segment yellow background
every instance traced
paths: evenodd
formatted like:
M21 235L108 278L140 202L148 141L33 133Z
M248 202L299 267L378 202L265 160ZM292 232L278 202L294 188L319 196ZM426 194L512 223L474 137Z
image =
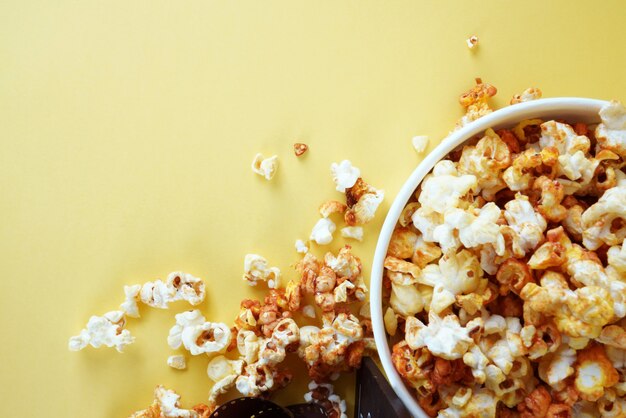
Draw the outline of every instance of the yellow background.
M316 207L325 199L338 197L329 173L329 163L348 158L361 169L365 179L388 194L377 220L366 228L367 242L354 245L368 273L377 235L384 213L405 178L420 160L410 145L412 135L430 134L432 148L461 114L456 97L480 76L500 89L495 104L504 106L512 95L532 85L542 88L545 97L576 96L626 100L626 9L622 0L597 2L545 1L187 1L4 1L0 2L0 321L0 416L41 417L122 417L150 403L154 385L161 382L181 392L185 406L206 400L209 385L205 357L192 358L188 371L174 371L164 364L170 352L165 338L175 313L188 308L180 303L168 311L142 308L142 318L127 325L138 340L121 355L111 349L67 351L67 338L79 332L91 315L116 309L123 298L122 285L163 278L171 271L183 270L206 279L209 291L202 310L210 320L231 322L241 298L256 294L240 280L245 253L259 252L293 278L294 239L306 237L318 217ZM253 174L248 166L256 152L279 155L281 168L271 183ZM307 381L303 380L280 399L299 401ZM291 147L296 141L309 143L310 152L296 160ZM464 40L471 34L480 35L479 49L468 51Z

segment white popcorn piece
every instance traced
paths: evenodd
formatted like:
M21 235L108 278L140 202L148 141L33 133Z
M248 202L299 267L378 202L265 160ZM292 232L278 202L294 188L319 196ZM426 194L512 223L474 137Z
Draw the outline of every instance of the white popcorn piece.
M521 94L517 94L511 99L510 104L514 104L526 102L539 99L542 97L542 92L539 88L531 87L524 90Z
M611 246L621 244L626 236L626 225L624 225L626 220L626 184L619 185L608 190L599 198L597 202L584 211L582 215L583 229L583 243L586 248L590 250L596 250L604 243ZM616 227L613 225L619 222L623 225Z
M102 346L111 347L115 347L118 352L122 352L124 347L134 342L135 339L128 330L124 329L125 323L125 315L123 311L110 311L101 316L92 316L89 320L85 328L76 336L70 337L68 346L70 351L78 351L90 345L96 349Z
M199 326L205 323L205 319L199 310L191 310L175 315L176 324L171 328L167 339L169 347L173 349L178 349L182 344L182 334L185 329L191 327Z
M180 395L159 385L155 388L154 395L154 400L152 405L149 409L137 412L130 416L130 418L140 418L155 417L155 410L159 418L200 418L200 415L196 411L192 410L182 409L180 402Z
M231 332L229 326L223 323L219 323L205 322L204 324L186 327L182 331L181 337L182 345L193 355L198 355L204 353L210 353L223 352L229 345L231 338Z
M237 347L240 354L246 363L247 364L251 364L255 363L258 359L258 355L260 347L262 341L254 332L250 330L240 329L237 336Z
M273 178L277 170L278 164L278 157L275 155L271 157L265 158L259 153L255 155L251 167L252 171L269 181Z
M219 355L212 358L207 367L207 375L213 382L217 382L225 378L230 375L240 375L243 368L243 360L228 360L224 355Z
M474 35L473 35L466 39L466 41L467 47L471 50L478 46L479 42L479 40L478 36Z
M301 254L305 254L308 253L309 249L308 247L303 240L298 239L298 240L295 241L295 248L297 252Z
M493 202L489 202L480 209L470 210L464 210L456 208L447 209L444 215L444 223L436 227L433 231L433 237L440 245L444 253L455 250L462 244L467 248L473 248L485 244L494 244L499 243L500 247L504 245L504 239L496 222L499 219L501 212L500 208Z
M472 339L469 335L469 329L461 326L458 319L455 315L448 315L442 319L437 315L432 312L429 315L429 320L428 325L425 325L415 317L406 317L405 338L408 344L411 349L417 349L421 347L427 347L430 352L435 355L448 360L461 359L473 343Z
M443 214L445 210L458 207L461 197L473 190L477 190L478 184L476 176L467 174L459 176L455 165L450 161L443 160L437 163L432 173L425 178L422 184L422 192L417 200L423 205L421 206L438 213ZM415 212L412 218L414 223L417 212Z
M173 355L168 357L167 361L167 365L172 368L180 370L185 370L187 367L186 360L185 356L181 355Z
M125 301L120 305L120 310L124 312L127 316L135 318L139 318L140 316L137 302L139 298L139 294L142 287L141 285L134 285L130 286L124 286L125 297Z
M359 226L356 226L352 227L344 227L340 230L342 237L359 241L363 241L363 228Z
M626 158L626 107L618 101L612 101L600 110L599 114L602 121L597 127L595 133L598 143L601 148L610 150L618 154L623 158Z
M330 243L333 239L333 233L336 229L335 223L331 220L327 218L321 218L315 225L313 228L310 236L310 240L315 241L319 245L326 245Z
M202 279L194 277L193 275L181 272L171 272L166 281L157 280L153 282L148 282L143 285L140 292L140 299L144 304L153 307L167 310L169 303L183 300L195 306L201 303L205 297L205 285Z
M314 319L316 316L315 308L311 305L306 305L302 308L302 312L305 317Z
M527 196L517 193L515 199L510 201L505 204L504 216L510 227L517 235L519 239L517 243L519 249L523 254L535 248L543 239L543 233L547 227L547 223L543 216L534 210Z
M423 153L428 145L429 140L428 136L423 135L419 135L412 138L412 145L416 152L420 154Z
M573 375L575 371L573 366L576 361L576 351L572 349L566 344L562 344L553 354L549 354L541 358L538 371L541 379L552 387L556 389L562 388L565 379Z
M400 285L392 282L391 287L390 305L394 312L405 317L409 317L422 311L424 307L424 300L422 296L415 285Z
M360 176L360 170L356 167L352 166L352 163L348 160L344 160L339 163L340 164L334 163L331 164L331 171L333 179L336 185L336 190L343 193L346 189L354 186L357 180Z
M355 288L355 284L354 284L348 280L346 280L334 288L334 292L333 290L334 295L334 299L335 303L347 302L348 291Z
M541 124L541 131L542 133L538 145L542 149L549 147L555 147L561 156L567 154L573 155L576 151L580 150L584 152L588 151L590 147L590 141L585 135L577 135L573 128L569 125L551 120Z
M259 281L267 282L269 288L274 289L280 287L280 279L281 271L276 267L268 267L268 261L262 256L255 254L246 254L244 261L244 272L243 279L251 286L256 286Z

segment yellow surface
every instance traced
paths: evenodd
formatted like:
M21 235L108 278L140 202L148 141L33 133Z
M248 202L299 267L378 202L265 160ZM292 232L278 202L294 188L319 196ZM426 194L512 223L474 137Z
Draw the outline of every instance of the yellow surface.
M368 268L384 213L401 184L420 159L411 148L412 135L431 135L431 149L462 113L455 98L479 76L498 87L497 105L507 104L510 96L534 84L548 97L567 95L626 100L624 2L392 1L54 1L0 1L0 235L1 273L0 416L41 417L122 417L150 403L154 385L161 382L181 392L185 406L205 400L209 383L205 373L207 358L192 358L189 371L174 371L164 364L170 352L164 339L176 313L187 308L180 303L167 312L142 308L142 319L130 321L128 327L138 339L123 355L109 349L68 352L67 339L83 327L90 315L117 308L123 298L122 285L153 280L179 268L206 279L210 291L202 310L210 320L232 321L241 298L255 294L240 281L244 254L259 252L293 278L294 239L306 238L317 217L316 208L324 199L337 198L328 170L330 163L349 157L362 171L366 180L386 190L387 197L378 220L366 228L367 242L353 246ZM250 162L256 151L280 156L280 170L270 183L250 172ZM310 144L310 152L300 160L293 157L292 144L298 140ZM306 382L300 378L300 385L281 398L300 401ZM469 52L464 41L471 34L480 35L480 48Z

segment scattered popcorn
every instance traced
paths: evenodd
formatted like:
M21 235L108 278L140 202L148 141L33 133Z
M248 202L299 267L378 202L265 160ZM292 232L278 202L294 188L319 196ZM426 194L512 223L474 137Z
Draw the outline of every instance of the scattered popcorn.
M96 349L102 346L111 347L115 347L118 352L122 352L124 347L134 342L135 338L124 327L126 322L124 311L112 311L106 313L102 316L92 316L87 323L86 328L81 331L80 334L69 339L69 349L72 351L78 351L90 345Z
M319 245L326 245L330 243L333 239L333 233L336 229L335 223L331 220L327 218L320 218L313 228L310 237L311 240L316 242Z
M626 108L620 102L612 101L601 109L599 113L602 121L596 128L595 135L601 148L610 150L619 155L622 159L626 157Z
M154 391L154 399L153 403L148 409L136 412L129 417L132 418L203 418L206 416L201 414L207 409L206 405L200 404L189 410L181 408L180 401L180 395L173 391L165 388L159 384Z
M316 403L323 407L329 417L342 418L347 418L346 411L346 402L340 399L339 395L334 394L334 390L333 385L326 383L318 383L314 381L311 381L308 386L309 390L304 396L305 403Z
M604 395L605 389L614 385L619 381L619 375L606 355L604 349L600 346L593 346L578 352L578 356L576 368L576 373L575 386L583 399L594 402Z
M298 240L295 241L295 247L297 252L302 254L306 254L309 250L308 246L307 246L303 240L298 239Z
M478 46L479 40L478 36L474 35L473 35L466 39L466 43L469 49L473 49Z
M267 282L269 288L274 289L280 286L280 270L276 267L268 267L268 261L262 256L255 254L246 254L244 261L244 271L243 280L247 281L250 286L256 286L259 281Z
M497 93L497 89L493 86L482 82L481 78L475 78L476 86L460 96L459 101L462 106L466 109L466 113L456 125L456 130L475 120L492 112L492 108L488 105L488 100Z
M360 170L356 167L352 166L352 163L348 160L344 160L339 163L340 164L334 163L331 164L331 172L333 176L333 180L336 185L336 190L343 193L345 190L354 186L360 176Z
M186 369L187 367L186 360L185 356L181 355L173 355L168 357L167 362L168 366L175 369L182 370Z
M327 218L334 213L344 213L348 207L346 205L338 201L334 200L330 200L325 202L320 206L319 210L320 214L323 218Z
M295 143L294 146L294 152L296 157L299 157L303 155L308 149L308 145L307 145L303 143Z
M186 273L180 272L174 272L169 274L166 281L157 280L153 282L148 282L143 285L139 294L141 302L149 306L167 310L169 303L184 300L195 306L201 303L205 297L205 285L202 280Z
M423 153L428 145L429 140L428 136L420 135L421 136L416 136L412 138L412 143L413 147L417 153Z
M176 315L176 324L170 330L168 338L168 345L173 349L177 349L182 345L193 355L205 353L210 353L221 352L227 348L231 339L231 333L230 329L226 324L218 323L206 322L200 311L194 310L181 313Z
M139 294L142 287L141 285L134 285L130 286L124 286L125 297L125 301L120 305L120 310L124 312L127 316L131 317L136 318L140 317L137 302L139 298Z
M366 224L373 219L378 208L384 198L384 191L377 189L366 183L359 177L352 187L346 189L346 197L348 209L345 214L344 219L348 226L354 226Z
M344 227L340 230L342 237L352 239L359 241L363 241L363 228L359 226L355 226L357 227Z
M278 164L278 157L275 155L268 158L264 158L262 154L259 153L255 155L252 164L252 171L259 175L263 176L267 181L271 180L274 176L277 170Z
M316 317L315 308L311 305L305 305L302 310L304 316L305 316L309 318L314 318Z
M539 88L531 87L522 92L521 94L514 95L510 102L511 105L530 101L542 98L542 92Z

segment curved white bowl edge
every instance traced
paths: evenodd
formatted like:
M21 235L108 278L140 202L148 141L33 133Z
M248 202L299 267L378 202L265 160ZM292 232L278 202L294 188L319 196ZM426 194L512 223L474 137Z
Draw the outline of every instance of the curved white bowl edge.
M595 99L562 97L537 100L505 107L481 118L450 134L430 153L418 165L400 189L387 214L379 235L371 271L370 284L370 304L374 336L379 357L384 370L393 389L413 416L421 418L428 418L406 386L392 364L390 350L384 326L382 307L382 289L383 265L392 232L404 207L422 180L431 170L435 164L460 144L491 127L496 129L510 126L524 119L537 118L547 119L552 118L563 118L590 123L599 121L598 111L608 102Z

